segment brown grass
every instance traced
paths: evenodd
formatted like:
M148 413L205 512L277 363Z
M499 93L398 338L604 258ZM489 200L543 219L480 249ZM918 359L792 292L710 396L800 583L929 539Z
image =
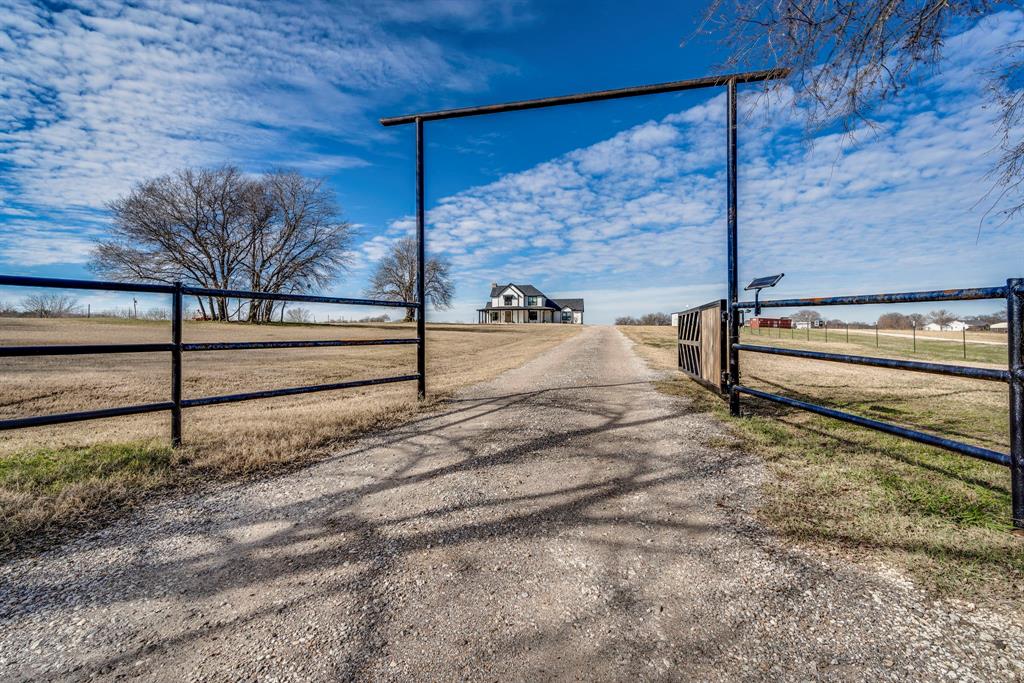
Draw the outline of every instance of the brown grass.
M764 457L773 474L759 514L783 534L833 550L842 549L855 558L884 561L917 577L924 585L940 593L995 599L1024 594L1024 541L1009 533L1009 475L1005 468L744 396L744 419L730 420L724 402L682 377L662 383L661 390L696 398L696 409L712 413L732 426L736 438L725 446L744 449ZM744 384L1001 450L1008 450L1007 387L1002 384L798 359L743 353L740 358ZM675 367L674 330L670 328L626 328L619 328L638 343L638 349L654 366ZM842 353L864 353L862 346L805 342L800 346Z
M3 432L0 437L0 547L48 527L91 523L106 516L104 512L133 502L142 492L175 484L261 472L323 456L353 436L395 424L431 407L415 401L416 382L262 400L185 410L183 448L173 454L166 448L170 416L161 413ZM169 353L0 359L3 392L0 401L0 419L169 400ZM185 398L415 373L415 345L400 346L201 352L185 353L183 389ZM546 325L497 326L427 325L427 391L433 401L519 365L580 331L576 326ZM165 342L169 337L169 323L99 319L0 319L0 345ZM386 324L256 326L199 322L185 324L184 341L244 341L395 337L415 336L412 325ZM91 470L88 462L107 463Z

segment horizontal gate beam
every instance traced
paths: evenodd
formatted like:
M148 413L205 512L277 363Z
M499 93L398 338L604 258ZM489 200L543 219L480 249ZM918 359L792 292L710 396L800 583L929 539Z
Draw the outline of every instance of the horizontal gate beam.
M1011 374L1004 370L892 359L811 351L786 348L755 345L741 343L734 346L737 350L760 353L789 356L816 360L838 362L926 373L947 375L973 379L1008 382Z
M773 69L730 74L616 89L587 92L567 95L437 111L381 118L380 125L389 126L411 124L419 120L423 122L430 121L500 113L590 102L725 86L731 81L741 84L783 79L789 75L790 69Z

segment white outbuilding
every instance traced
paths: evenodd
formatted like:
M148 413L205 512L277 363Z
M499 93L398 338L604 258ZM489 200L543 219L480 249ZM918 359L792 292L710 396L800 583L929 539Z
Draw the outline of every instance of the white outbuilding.
M937 323L930 323L924 326L924 330L929 331L962 331L970 328L970 325L962 321L956 320L944 325L940 325Z

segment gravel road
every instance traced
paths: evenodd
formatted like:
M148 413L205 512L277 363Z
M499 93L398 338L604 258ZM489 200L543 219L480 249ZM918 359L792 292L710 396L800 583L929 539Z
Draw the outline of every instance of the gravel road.
M590 327L537 360L460 395L435 414L360 442L335 457L292 474L164 500L59 548L0 566L0 679L293 680L889 680L1021 680L1024 673L1024 634L1020 616L951 601L931 601L901 576L784 545L750 518L765 473L755 458L720 448L723 427L650 387L653 376L615 328Z

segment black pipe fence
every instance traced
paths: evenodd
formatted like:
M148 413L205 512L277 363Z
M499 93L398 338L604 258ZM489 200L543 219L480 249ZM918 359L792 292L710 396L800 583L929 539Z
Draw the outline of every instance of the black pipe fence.
M730 352L736 356L736 369L730 368L728 385L730 401L738 410L740 394L744 394L969 456L1009 467L1011 476L1012 516L1014 528L1024 529L1024 279L1009 279L1006 286L998 287L832 297L761 301L759 306L781 308L836 305L863 305L987 299L1005 299L1008 317L1008 365L1006 370L840 354L748 344L735 342ZM739 383L738 355L740 351L788 356L815 360L845 363L982 380L1005 382L1009 384L1010 453L1003 453L796 399L751 388ZM735 316L742 310L753 309L756 303L734 301L731 306Z
M187 286L179 283L169 285L0 275L0 286L115 291L171 295L172 299L171 340L167 343L48 345L0 347L0 357L32 357L36 356L171 352L170 400L130 406L0 420L0 430L6 430L164 411L171 412L171 444L178 447L182 439L182 409L251 400L409 381L420 381L421 393L424 372L422 351L418 353L418 372L406 375L195 398L182 398L183 352L236 351L263 349L396 345L415 344L422 350L424 345L423 307L418 303L410 302L247 291ZM235 299L247 299L403 308L416 308L418 313L417 337L346 340L312 340L244 342L188 343L182 342L182 333L185 295Z

